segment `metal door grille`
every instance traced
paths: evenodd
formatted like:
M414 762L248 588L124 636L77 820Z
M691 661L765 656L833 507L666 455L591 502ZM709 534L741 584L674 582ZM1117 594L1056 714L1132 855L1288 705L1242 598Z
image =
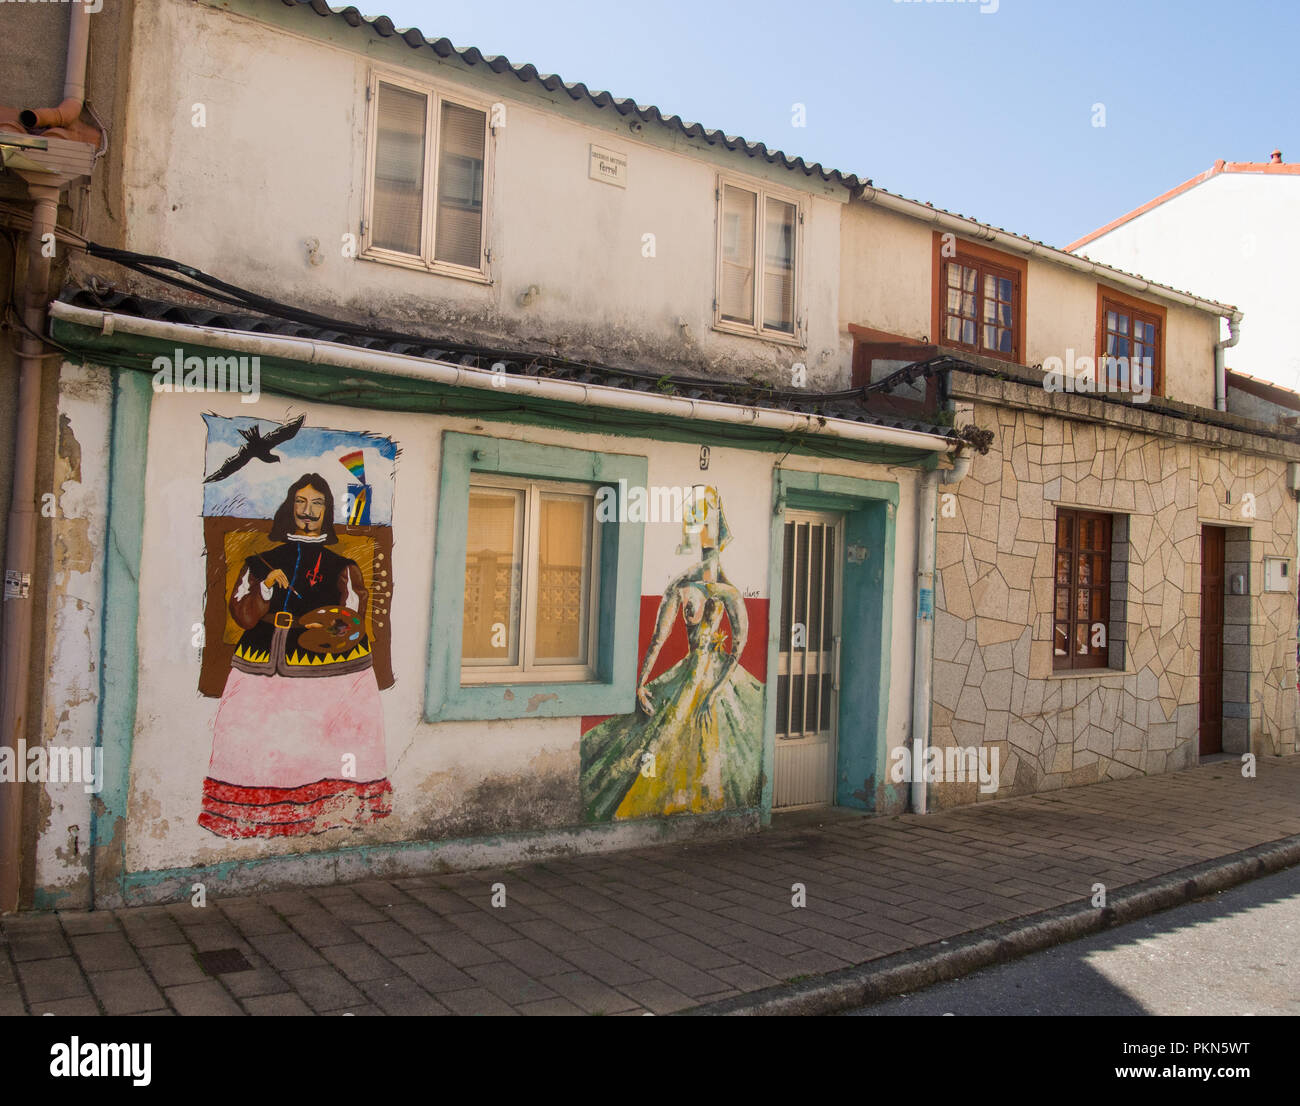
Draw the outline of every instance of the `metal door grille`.
M791 512L785 525L781 606L782 618L776 677L776 725L777 749L775 806L780 807L830 802L838 684L839 625L838 608L840 524L836 517Z
M785 525L782 610L784 614L779 651L777 694L777 738L800 738L820 734L830 729L832 693L838 683L835 666L838 638L835 624L836 524L813 521L790 521Z

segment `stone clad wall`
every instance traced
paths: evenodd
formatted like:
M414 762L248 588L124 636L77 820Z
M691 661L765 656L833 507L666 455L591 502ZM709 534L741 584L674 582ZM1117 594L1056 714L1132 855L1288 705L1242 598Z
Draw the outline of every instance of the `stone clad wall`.
M941 490L937 540L932 744L938 746L998 745L1001 783L997 794L982 794L970 783L931 785L931 805L939 807L1186 767L1196 762L1199 701L1201 525L1228 525L1230 549L1248 550L1249 748L1258 754L1296 752L1296 593L1263 594L1263 556L1296 557L1296 503L1287 487L1286 460L1161 436L1136 428L1137 412L1123 411L1125 425L1095 423L975 402L972 422L997 433L992 450L975 460L966 480ZM1054 676L1052 651L1056 506L1108 511L1127 518L1127 543L1117 546L1111 595L1126 624L1113 627L1112 665L1123 655L1124 671ZM1225 749L1247 748L1230 741L1225 726Z

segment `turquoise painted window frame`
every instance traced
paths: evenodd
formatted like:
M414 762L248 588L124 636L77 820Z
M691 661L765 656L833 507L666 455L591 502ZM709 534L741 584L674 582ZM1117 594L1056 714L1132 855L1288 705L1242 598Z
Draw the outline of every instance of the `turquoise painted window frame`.
M521 682L462 685L461 655L470 474L480 473L611 486L621 498L629 487L645 487L649 460L644 456L617 454L445 431L434 548L434 576L424 720L431 722L454 720L498 720L630 713L634 711L645 523L618 521L601 522L596 655L597 678L593 681ZM618 504L621 519L624 505L620 497Z
M888 752L887 728L890 691L895 542L900 485L886 481L777 468L773 476L774 507L769 550L768 692L765 705L764 738L764 786L761 801L763 823L770 825L774 790L776 711L775 677L782 621L782 582L786 512L789 508L844 512L846 545L862 544L875 553L859 564L845 563L841 593L842 612L841 680L833 805L862 810L875 810L877 795L863 796L861 787L869 779L885 783L887 803L894 797L887 782ZM868 752L860 737L873 734L875 747ZM875 672L876 678L845 679L845 675Z

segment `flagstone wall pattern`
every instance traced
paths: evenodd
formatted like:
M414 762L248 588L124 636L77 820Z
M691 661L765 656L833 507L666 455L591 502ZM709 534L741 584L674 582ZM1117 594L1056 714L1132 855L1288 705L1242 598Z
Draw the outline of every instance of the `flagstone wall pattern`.
M1239 695L1249 710L1249 734L1225 725L1225 751L1296 752L1296 594L1262 592L1264 555L1296 556L1296 503L1287 486L1286 461L1156 435L1121 425L1085 423L1032 411L974 403L971 422L998 431L993 450L975 458L969 477L949 489L956 499L940 506L937 541L933 745L999 745L1002 778L996 795L980 796L972 783L931 787L931 804L939 807L1185 767L1196 761L1199 699L1201 526L1207 524L1249 529L1249 629L1227 627L1225 702ZM1112 512L1127 519L1128 546L1114 564L1113 609L1124 611L1124 624L1112 626L1112 639L1123 636L1124 671L1100 670L1096 675L1054 674L1052 649L1055 522L1057 506ZM1246 491L1254 494L1253 518L1243 512ZM1248 688L1237 672L1249 657ZM1247 531L1229 529L1229 542Z

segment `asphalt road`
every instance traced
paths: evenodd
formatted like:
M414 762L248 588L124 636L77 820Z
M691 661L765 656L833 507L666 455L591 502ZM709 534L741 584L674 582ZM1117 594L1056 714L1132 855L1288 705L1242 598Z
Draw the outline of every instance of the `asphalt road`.
M850 1012L850 1016L911 1015L1300 1015L1300 866L1142 920L933 987Z

